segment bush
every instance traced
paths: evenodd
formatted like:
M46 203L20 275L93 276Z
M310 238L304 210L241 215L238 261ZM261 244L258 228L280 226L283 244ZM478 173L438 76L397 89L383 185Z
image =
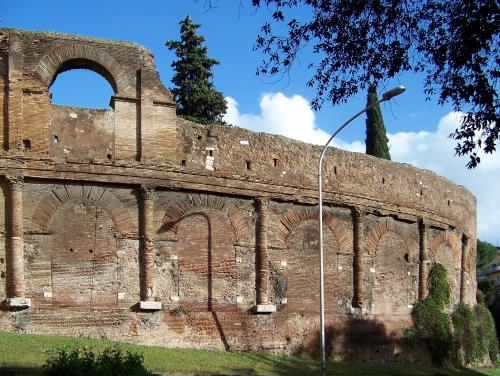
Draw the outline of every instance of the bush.
M493 316L495 322L497 334L497 338L500 338L500 293L498 293L495 297L495 298L491 305L487 306Z
M448 315L443 311L450 301L450 289L446 270L440 263L435 263L429 273L429 295L424 299L417 302L414 306L411 313L415 331L417 337L426 340L434 364L441 365L448 359L451 353L453 342L452 343L451 324Z
M414 327L408 327L403 329L403 334L405 338L405 344L406 344L408 348L413 349L416 347L417 343L417 337L416 332Z
M445 360L449 358L452 348L451 324L448 316L442 310L435 300L428 297L416 303L412 311L412 317L417 337L424 339L427 343L433 363L439 366L443 364Z
M417 302L414 306L411 313L413 322L413 328L407 328L403 331L408 345L415 346L418 338L427 342L428 347L433 362L438 365L442 365L450 356L455 345L456 360L464 365L483 360L487 354L494 363L498 352L498 343L493 318L490 312L484 304L484 295L479 289L477 294L478 302L474 310L464 303L458 304L450 317L453 324L453 335L449 316L443 310L450 304L450 289L446 270L442 265L435 263L430 270L428 279L429 285L429 293L426 298Z
M49 357L43 367L44 371L41 375L52 376L60 376L64 375L81 376L120 376L124 375L137 376L152 376L153 374L148 371L143 364L143 359L142 355L128 352L124 353L119 348L107 348L97 355L91 350L85 347L81 348L70 349L64 347L55 351L53 355Z
M494 363L498 352L498 341L496 335L495 326L492 315L481 300L473 310L467 305L460 303L452 314L452 320L454 328L454 336L457 350L461 350L464 356L463 363L469 364L475 361L482 361L487 355Z
M463 303L459 303L451 316L454 330L454 335L456 347L456 355L460 350L463 354L463 361L460 362L465 364L463 365L469 364L481 357L478 353L478 336L476 316L470 307Z
M498 342L495 325L491 312L488 309L484 304L477 304L475 308L475 313L477 325L477 329L478 343L476 353L477 359L482 359L485 355L489 355L491 361L495 364L497 354L499 350L498 347Z
M483 294L482 299L482 300L486 306L488 306L492 304L495 298L495 282L492 280L484 280L478 282L477 291L477 295ZM478 301L479 303L479 298Z

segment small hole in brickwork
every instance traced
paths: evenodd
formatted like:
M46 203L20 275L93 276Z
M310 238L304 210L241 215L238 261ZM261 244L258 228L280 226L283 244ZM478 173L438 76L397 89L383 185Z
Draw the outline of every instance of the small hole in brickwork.
M409 254L407 253L405 253L404 256L405 261L408 262L409 260Z
M385 178L382 178L382 184L385 184Z
M91 249L89 249L89 253L93 253L93 250Z
M201 134L200 136L199 134L197 137L198 140L201 140L202 138Z
M182 166L186 166L186 160L182 160L181 163Z
M112 158L112 154L107 154L107 159L111 160Z
M25 150L30 150L31 148L31 140L27 139L23 139L22 142L23 142L23 146Z
M209 150L209 156L213 156L213 150Z
M69 250L70 252L74 252L74 251L71 247Z
M30 96L31 94L31 92L29 90L23 89L22 92L24 96Z
M275 158L273 159L273 163L275 167L278 166L278 160L279 159Z
M335 165L333 169L335 175L337 175L337 168Z
M251 170L251 161L246 161L246 168L247 170Z
M57 144L59 141L58 136L56 135L54 135L53 142Z
M420 196L423 196L423 191L421 188L420 192Z
M448 205L449 207L451 203L451 202L449 199L447 203Z

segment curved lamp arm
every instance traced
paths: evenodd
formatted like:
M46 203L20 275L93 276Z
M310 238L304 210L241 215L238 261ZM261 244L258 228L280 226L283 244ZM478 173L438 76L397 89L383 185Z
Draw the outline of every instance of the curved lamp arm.
M319 236L320 258L320 330L321 364L321 375L324 376L326 370L325 366L326 362L325 355L325 344L324 311L324 272L323 249L323 220L322 215L323 211L322 206L322 162L327 149L330 143L339 132L343 130L346 126L363 113L375 106L394 97L403 93L406 89L402 86L398 86L382 94L382 99L381 99L361 110L349 119L336 130L328 140L321 152L318 164L318 198L319 206L318 210L319 224Z

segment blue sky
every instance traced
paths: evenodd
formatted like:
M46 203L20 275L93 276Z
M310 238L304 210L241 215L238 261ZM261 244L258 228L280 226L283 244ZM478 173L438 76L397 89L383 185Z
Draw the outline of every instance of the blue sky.
M214 69L216 88L231 98L229 111L226 118L237 125L260 131L278 133L305 141L320 143L339 125L365 105L365 93L350 98L347 103L334 107L326 103L322 110L315 113L308 106L315 92L305 84L313 73L305 68L311 57L306 49L287 79L277 82L255 76L255 71L263 56L252 48L261 25L270 16L267 9L256 11L249 5L251 0L235 1L219 0L219 7L207 11L204 6L206 0L130 1L60 1L4 0L0 14L0 26L43 31L53 31L130 41L143 45L152 51L162 80L167 87L171 87L173 53L164 46L167 39L179 39L179 21L189 14L194 21L202 24L199 31L206 39L209 55L219 60L221 64ZM426 102L422 89L422 77L406 74L387 84L387 88L400 84L407 87L407 92L382 107L386 127L389 135L393 160L410 163L432 170L470 189L478 198L479 237L500 244L500 233L497 229L495 215L500 209L500 199L497 199L494 187L500 183L500 156L484 157L485 164L472 173L464 167L466 160L452 157L454 143L445 137L458 123L459 119L451 113L451 106L438 106L435 99ZM54 101L85 106L100 106L108 104L111 88L102 78L93 73L79 74L71 71L60 75L52 87ZM342 132L336 146L362 152L364 139L364 116ZM96 91L104 94L101 98L95 96ZM286 119L280 122L275 118Z

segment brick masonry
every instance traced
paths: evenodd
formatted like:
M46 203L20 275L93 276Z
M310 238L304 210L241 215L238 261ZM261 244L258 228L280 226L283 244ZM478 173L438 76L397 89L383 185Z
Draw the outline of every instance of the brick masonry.
M161 84L150 51L135 44L54 33L0 29L0 122L3 127L0 166L0 274L0 330L110 338L151 345L220 348L239 350L261 349L291 353L316 353L318 345L319 277L316 182L318 147L277 136L252 132L229 125L200 125L176 117L171 93ZM427 292L426 277L431 263L437 260L447 268L452 289L452 306L461 301L475 305L476 200L467 190L432 173L410 166L331 148L326 155L324 181L325 280L328 351L334 358L426 360L424 356L406 352L401 345L402 328L409 326L411 305ZM59 73L76 68L90 69L102 75L115 90L110 111L51 105L50 87ZM25 307L9 308L8 299L32 299ZM276 312L256 314L256 304L276 306ZM140 309L150 307L161 301L161 310Z

